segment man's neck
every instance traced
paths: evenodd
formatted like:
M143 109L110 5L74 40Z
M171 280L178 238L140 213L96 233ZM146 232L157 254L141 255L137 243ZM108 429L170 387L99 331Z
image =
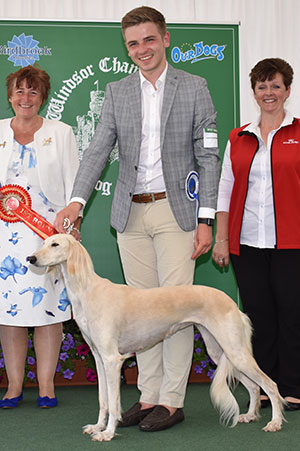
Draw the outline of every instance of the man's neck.
M165 64L163 68L159 70L154 70L153 72L149 71L142 71L141 69L141 72L145 79L149 81L153 86L156 90L156 83L166 68L167 64L167 62L165 62Z

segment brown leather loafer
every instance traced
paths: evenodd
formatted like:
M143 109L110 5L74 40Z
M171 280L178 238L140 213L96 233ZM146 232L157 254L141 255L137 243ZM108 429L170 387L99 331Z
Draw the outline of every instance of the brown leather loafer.
M160 405L155 407L153 411L149 414L140 422L139 427L141 431L152 432L158 431L162 430L167 429L184 420L184 416L183 409L177 408L176 412L171 416L168 409Z
M139 402L134 404L131 408L122 414L122 419L123 420L119 421L118 427L127 427L137 425L149 414L156 408L154 407L146 409L141 410L141 405Z

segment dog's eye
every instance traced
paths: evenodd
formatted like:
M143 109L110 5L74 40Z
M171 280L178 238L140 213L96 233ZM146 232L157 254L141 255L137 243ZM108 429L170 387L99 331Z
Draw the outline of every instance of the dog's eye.
M59 246L59 244L55 242L51 244L51 247L55 247Z

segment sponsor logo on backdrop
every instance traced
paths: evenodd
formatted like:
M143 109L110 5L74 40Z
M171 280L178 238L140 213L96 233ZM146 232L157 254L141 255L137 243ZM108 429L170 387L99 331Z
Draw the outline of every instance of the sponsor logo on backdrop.
M42 47L38 47L39 41L35 40L32 35L26 36L24 32L18 36L14 35L11 41L9 41L4 45L0 45L0 56L8 56L8 60L14 63L14 67L22 66L20 67L25 67L29 65L33 65L37 60L38 62L41 55L46 56L51 56L52 54L51 48L46 46Z
M209 59L216 59L221 62L224 58L224 52L226 45L213 44L211 45L205 44L201 41L193 44L188 43L184 43L179 47L173 47L171 51L171 58L174 63L185 62L195 63L201 61Z

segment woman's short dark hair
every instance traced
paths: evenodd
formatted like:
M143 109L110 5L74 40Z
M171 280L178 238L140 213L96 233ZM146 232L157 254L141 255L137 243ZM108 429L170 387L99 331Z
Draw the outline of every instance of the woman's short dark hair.
M25 79L28 88L38 89L41 93L42 99L42 105L46 102L50 88L50 78L48 74L38 66L29 65L14 72L10 74L6 77L7 93L9 99L12 95L13 88L15 85L18 89L23 81Z
M280 58L267 58L260 61L254 66L249 75L252 89L254 90L257 82L260 81L272 80L277 72L282 75L283 79L286 89L288 89L292 82L293 78L293 70L291 66L284 60Z
M145 6L143 6L134 9L128 12L123 18L121 24L123 37L125 37L125 32L127 28L133 26L138 25L142 23L151 22L155 24L158 28L160 35L164 36L167 30L166 25L165 18L160 12L153 8Z

